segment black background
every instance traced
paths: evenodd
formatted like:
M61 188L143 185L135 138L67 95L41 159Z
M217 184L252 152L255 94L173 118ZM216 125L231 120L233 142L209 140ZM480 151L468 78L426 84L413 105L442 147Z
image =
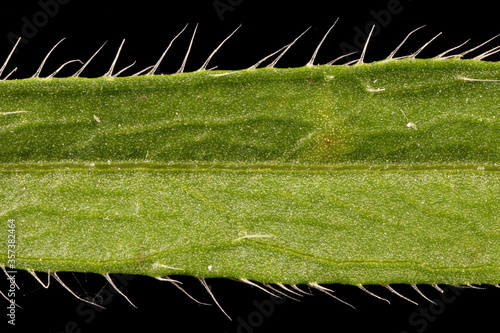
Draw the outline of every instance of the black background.
M233 0L207 1L102 1L60 0L58 7L43 7L39 1L10 2L2 5L0 25L0 56L5 58L12 47L13 35L26 36L2 76L18 67L12 78L25 78L33 75L50 48L63 37L67 39L52 53L40 76L48 76L63 63L72 59L87 60L104 41L109 42L81 76L97 77L107 72L122 38L126 40L116 68L118 70L136 61L134 67L125 73L129 75L154 64L172 37L188 23L189 27L170 50L157 73L175 73L181 65L194 25L200 23L186 69L190 71L198 69L216 46L239 25L243 24L239 31L227 42L209 64L220 69L238 69L248 67L292 40L307 28L312 27L281 60L276 67L297 67L307 63L319 40L336 19L341 18L318 54L317 62L325 63L343 54L342 44L355 46L362 37L356 32L368 30L377 15L384 20L371 41L365 61L369 62L385 58L411 30L425 24L425 28L413 36L399 54L410 54L439 32L444 34L422 52L421 57L431 57L470 38L470 46L477 45L500 32L496 9L478 1L464 6L452 1L440 1L438 6L422 1L400 0L397 14L383 15L393 1L361 1L343 2L310 0L306 2ZM325 332L351 331L418 332L439 332L460 330L489 331L498 328L498 319L500 288L488 287L484 290L460 289L456 298L449 288L445 301L439 292L429 286L420 287L428 297L439 300L434 308L408 286L393 286L400 292L420 303L416 306L394 295L382 287L374 286L369 289L392 301L389 305L351 286L330 285L337 296L355 306L355 310L317 291L298 302L289 299L278 305L266 316L259 313L255 302L268 302L270 297L262 291L235 281L220 279L207 280L218 300L234 320L230 321L214 306L200 306L169 284L144 277L129 277L123 291L139 308L134 310L120 295L110 296L110 287L102 277L91 274L60 273L63 280L79 295L103 302L107 309L102 311L84 305L54 281L49 290L44 290L27 273L19 273L16 280L22 288L15 300L24 308L17 310L16 328L35 329L39 332L90 332L148 330L161 332L174 331L231 332L270 332L302 329ZM212 302L196 279L181 277L186 289L202 301ZM408 319L421 311L429 311L430 319L412 324ZM60 76L72 75L80 66L72 63L61 72ZM1 328L7 320L2 313ZM500 60L500 55L496 55L489 60Z

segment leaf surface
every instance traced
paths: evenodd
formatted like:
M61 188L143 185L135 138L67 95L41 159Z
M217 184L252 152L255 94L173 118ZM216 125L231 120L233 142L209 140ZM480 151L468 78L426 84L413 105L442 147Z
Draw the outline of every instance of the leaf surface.
M500 64L474 60L440 59L408 59L350 66L317 66L289 69L266 69L235 71L204 71L174 75L119 78L26 79L0 82L0 220L15 219L17 243L16 267L41 271L69 271L155 275L182 274L204 277L229 277L273 283L311 283L383 284L392 283L499 283L500 269L500 199L500 125ZM7 245L0 248L0 263L8 266ZM7 244L7 227L0 230L1 241Z

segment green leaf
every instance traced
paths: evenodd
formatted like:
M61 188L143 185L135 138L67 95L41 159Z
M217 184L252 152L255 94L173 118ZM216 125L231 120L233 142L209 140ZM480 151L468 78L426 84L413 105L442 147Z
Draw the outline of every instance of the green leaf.
M66 271L139 274L157 276L181 274L203 277L226 277L272 283L344 283L348 284L433 283L461 284L500 283L499 178L500 145L500 64L475 60L441 59L402 59L350 66L313 66L289 69L271 68L235 71L204 71L163 76L43 79L16 80L0 82L0 219L5 226L10 218L16 222L16 268L49 272ZM9 267L8 230L6 226L0 230L0 263Z

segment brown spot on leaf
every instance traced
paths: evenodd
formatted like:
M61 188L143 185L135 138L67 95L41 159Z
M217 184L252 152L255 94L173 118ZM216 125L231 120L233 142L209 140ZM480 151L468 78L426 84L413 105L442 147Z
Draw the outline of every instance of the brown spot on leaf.
M340 133L336 133L331 132L327 133L320 133L315 141L315 146L313 150L313 153L318 162L322 163L326 163L338 161L341 157L346 151L345 137Z

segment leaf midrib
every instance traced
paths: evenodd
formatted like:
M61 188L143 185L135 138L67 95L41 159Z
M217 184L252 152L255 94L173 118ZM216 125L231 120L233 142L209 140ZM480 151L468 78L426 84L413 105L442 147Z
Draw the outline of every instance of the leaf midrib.
M265 164L261 163L257 164L195 163L160 163L138 162L98 163L84 162L74 163L36 163L0 164L0 172L48 172L71 171L135 171L234 171L257 172L344 172L354 171L371 172L390 172L399 171L403 172L412 171L465 171L488 172L496 172L500 171L500 165L464 164L406 164L375 165L351 164L321 165Z

